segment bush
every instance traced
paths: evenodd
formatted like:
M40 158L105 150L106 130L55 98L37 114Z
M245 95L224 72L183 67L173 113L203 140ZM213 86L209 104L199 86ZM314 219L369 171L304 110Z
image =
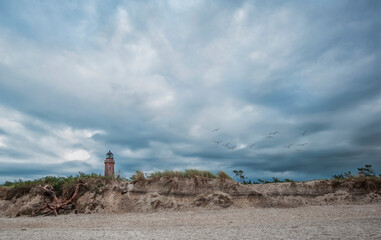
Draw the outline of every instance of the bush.
M238 182L244 183L247 178L245 175L243 170L234 170L233 173L234 173L236 177Z
M375 177L377 176L375 171L372 169L372 165L364 165L366 166L362 168L358 168L358 178L370 178ZM335 180L353 179L356 178L349 170L348 172L344 172L344 174L340 174L334 175L331 177Z
M358 168L359 174L360 177L361 175L365 177L376 177L376 173L375 172L372 168L372 165L365 165L365 167L363 168Z
M273 177L272 178L274 183L281 183L282 182L279 178Z
M333 175L332 178L336 180L340 180L345 179L344 175L342 174L336 174L338 175Z

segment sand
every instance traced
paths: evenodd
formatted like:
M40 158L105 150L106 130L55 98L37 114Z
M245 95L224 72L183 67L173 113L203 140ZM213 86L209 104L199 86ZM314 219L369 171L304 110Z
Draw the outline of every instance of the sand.
M0 239L111 239L381 239L381 204L369 204L367 205L343 205L321 206L310 206L294 208L234 208L213 210L201 209L193 211L167 211L148 213L106 214L89 214L67 215L56 217L38 217L0 218Z

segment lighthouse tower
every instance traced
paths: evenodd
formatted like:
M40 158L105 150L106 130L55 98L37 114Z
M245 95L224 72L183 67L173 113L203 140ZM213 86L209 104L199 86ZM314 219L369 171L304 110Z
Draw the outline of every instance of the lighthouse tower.
M109 150L110 151L106 154L105 167L105 174L103 175L108 176L109 176L113 177L114 175L114 165L115 163L113 155L111 151Z

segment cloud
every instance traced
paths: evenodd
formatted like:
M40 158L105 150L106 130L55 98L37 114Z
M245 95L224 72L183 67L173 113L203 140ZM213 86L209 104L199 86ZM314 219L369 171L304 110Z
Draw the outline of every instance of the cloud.
M42 3L2 1L0 8L0 87L0 162L9 173L1 172L2 178L36 177L45 174L74 174L79 171L102 171L104 154L110 149L116 156L116 167L129 176L137 169L148 171L170 169L201 168L213 171L224 170L230 173L235 169L242 168L252 177L267 178L271 176L305 179L330 177L334 173L371 163L378 170L381 166L378 162L380 154L378 121L381 115L380 103L381 95L378 34L379 24L377 10L378 4L373 1L305 2L289 2L225 1L221 2L193 1L182 3L175 1L64 3L46 2ZM21 164L46 165L44 172L31 167L24 171ZM268 133L276 130L280 133L267 140ZM297 144L306 143L305 147L296 148ZM289 144L294 144L290 150L283 147ZM229 142L232 149L221 146ZM304 130L308 130L307 135L300 135ZM255 149L248 148L255 142Z
M89 171L102 167L102 160L98 155L100 150L104 150L91 138L96 134L103 134L103 131L88 129L73 129L67 126L46 122L40 120L13 110L1 107L0 110L0 121L1 125L4 129L0 139L0 164L3 165L2 170L3 175L6 173L15 175L18 169L20 174L18 176L22 177L23 173L32 175L35 169L36 173L43 172L49 174L54 174L68 172ZM78 164L69 167L69 163L77 162ZM86 168L75 168L79 165Z

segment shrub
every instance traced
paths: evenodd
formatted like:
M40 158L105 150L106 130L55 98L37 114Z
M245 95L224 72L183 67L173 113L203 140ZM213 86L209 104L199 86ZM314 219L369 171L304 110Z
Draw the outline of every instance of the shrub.
M338 175L333 175L332 178L336 180L340 180L345 179L344 175L342 174L336 174Z
M375 171L372 169L372 165L364 165L366 166L362 168L358 168L358 177L361 178L368 178L375 177L377 176ZM347 172L342 173L344 174L337 174L332 176L333 179L337 180L352 179L357 178L349 171Z
M345 179L346 178L353 178L354 177L350 171L346 172L344 174Z
M7 181L2 185L0 186L4 186L9 187L13 185L13 183L8 181Z
M248 178L244 175L244 171L242 170L234 170L233 173L234 173L236 177L238 182L244 183L246 178Z
M279 178L273 177L272 178L274 183L281 183L282 182Z
M376 175L375 171L372 169L372 165L365 165L365 167L363 168L358 168L359 173L360 177L361 175L367 177L375 177Z

